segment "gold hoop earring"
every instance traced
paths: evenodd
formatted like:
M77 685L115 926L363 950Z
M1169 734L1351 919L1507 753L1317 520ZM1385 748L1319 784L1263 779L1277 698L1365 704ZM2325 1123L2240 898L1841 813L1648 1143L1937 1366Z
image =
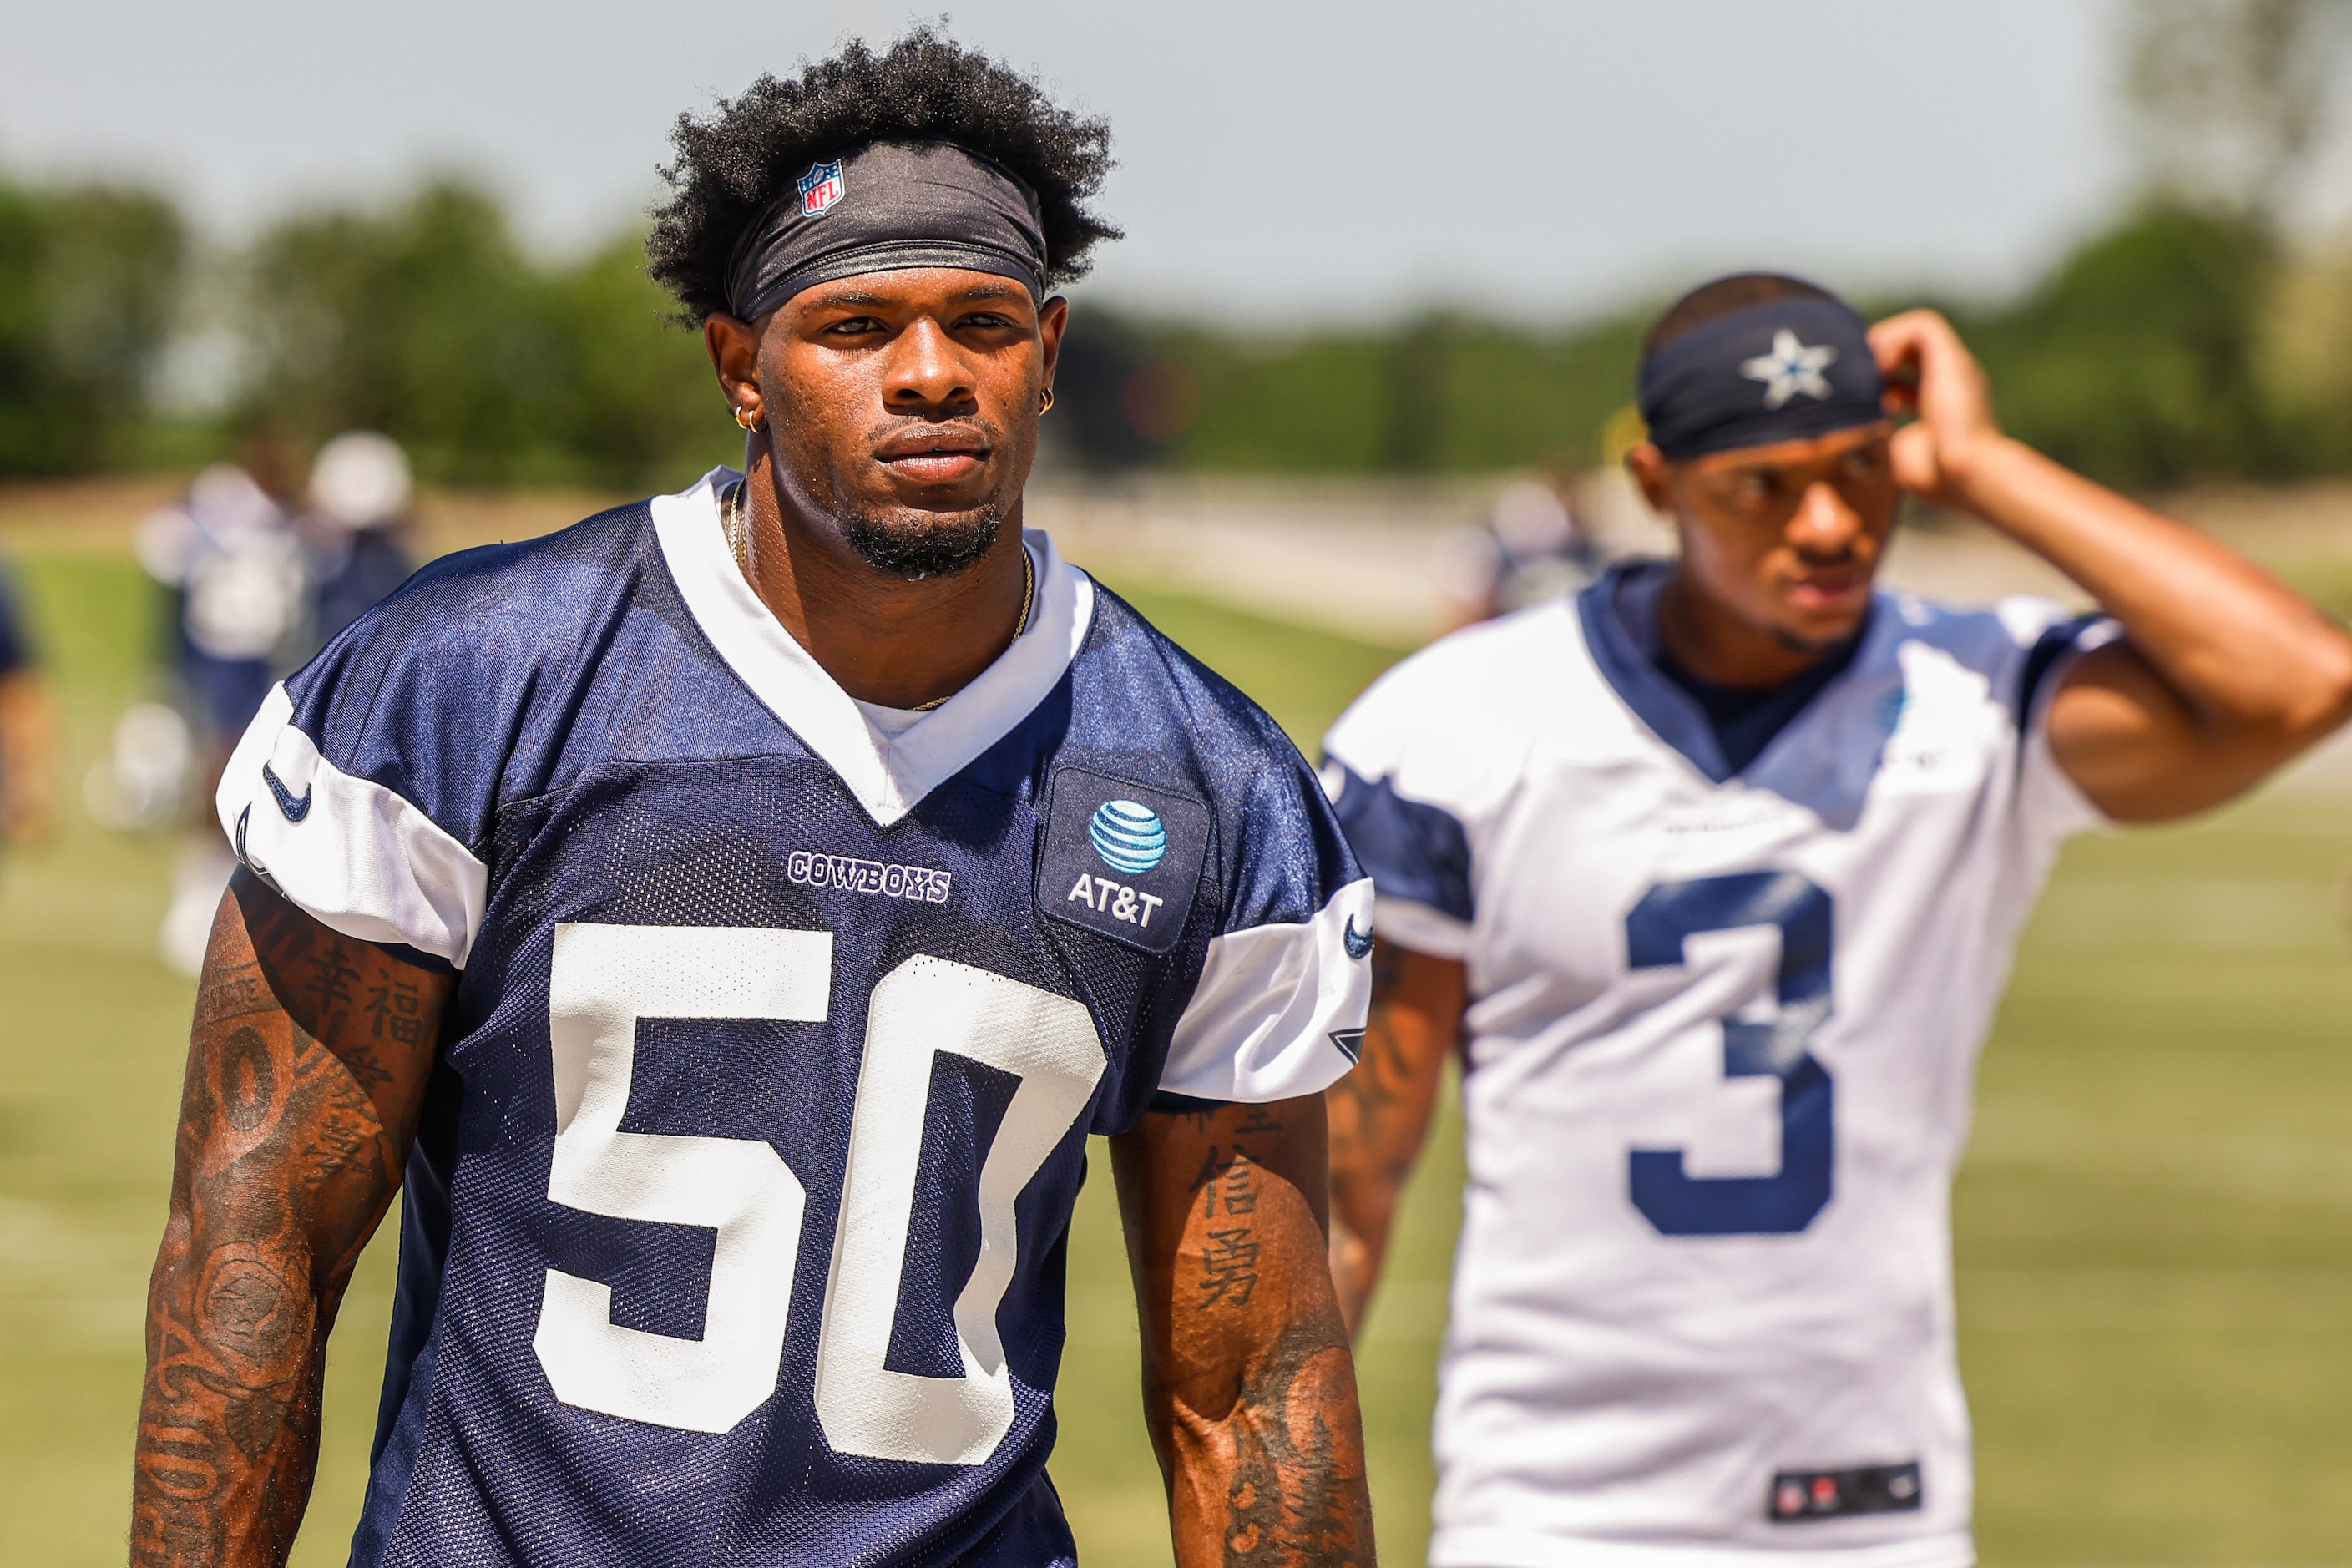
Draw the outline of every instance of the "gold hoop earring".
M755 432L760 426L759 416L748 405L740 405L734 410L734 416L739 426L748 433Z
M1040 413L1049 412L1055 405L1056 398L1053 388L1049 385L1044 391Z

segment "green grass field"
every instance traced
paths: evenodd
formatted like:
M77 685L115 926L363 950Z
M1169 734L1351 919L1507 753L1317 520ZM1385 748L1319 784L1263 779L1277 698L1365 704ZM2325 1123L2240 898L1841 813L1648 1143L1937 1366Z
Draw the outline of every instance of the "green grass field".
M2352 800L2273 795L2188 829L2081 843L2071 849L2030 939L1985 1068L1977 1137L1957 1202L1964 1357L1979 1429L1981 1543L1991 1564L2352 1563L2352 974L2338 904L2352 842ZM162 1218L189 990L151 958L170 851L70 820L58 842L0 867L0 1564L83 1564L121 1561L145 1274ZM1133 1321L1107 1181L1099 1166L1076 1221L1057 1479L1090 1564L1167 1562L1160 1484L1139 1426ZM1381 1538L1391 1564L1419 1563L1431 1475L1424 1445L1459 1171L1458 1137L1449 1118L1415 1194L1390 1283L1361 1358ZM134 569L117 554L49 549L21 563L64 700L74 778L139 679L145 603ZM1136 593L1144 610L1308 737L1390 658L1387 651L1158 594ZM341 1563L361 1488L388 1299L389 1228L362 1270L331 1360L327 1444L299 1563Z

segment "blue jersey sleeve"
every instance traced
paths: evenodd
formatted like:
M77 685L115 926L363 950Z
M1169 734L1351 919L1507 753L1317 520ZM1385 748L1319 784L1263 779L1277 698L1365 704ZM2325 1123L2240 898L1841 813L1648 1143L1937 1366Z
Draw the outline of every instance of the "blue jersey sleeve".
M1466 662L1460 645L1441 644L1391 670L1343 715L1326 738L1324 779L1350 846L1377 889L1380 931L1385 941L1434 956L1459 959L1468 955L1475 914L1475 868L1470 824L1517 767L1514 732L1476 710L1492 698L1472 671L1454 668Z
M1399 793L1392 775L1363 778L1336 756L1328 766L1339 818L1361 864L1373 879L1382 898L1415 904L1467 926L1475 915L1467 834L1461 821L1443 806L1410 799Z
M486 847L500 800L531 789L531 781L508 778L510 760L527 753L530 718L593 643L596 604L613 598L613 574L556 550L536 549L519 565L517 546L468 552L436 563L331 642L311 663L272 691L235 752L215 795L219 818L244 864L318 920L350 937L406 947L463 968L481 925L487 893Z

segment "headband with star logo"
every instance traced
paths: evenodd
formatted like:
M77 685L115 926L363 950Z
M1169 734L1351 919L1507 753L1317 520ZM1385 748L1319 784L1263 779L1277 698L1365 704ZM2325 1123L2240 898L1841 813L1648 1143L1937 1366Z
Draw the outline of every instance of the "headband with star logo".
M1676 461L1725 450L1814 437L1884 419L1884 385L1860 315L1841 300L1805 298L1768 301L1704 323L1663 345L1643 363L1640 379L1640 408L1653 441L1668 458Z

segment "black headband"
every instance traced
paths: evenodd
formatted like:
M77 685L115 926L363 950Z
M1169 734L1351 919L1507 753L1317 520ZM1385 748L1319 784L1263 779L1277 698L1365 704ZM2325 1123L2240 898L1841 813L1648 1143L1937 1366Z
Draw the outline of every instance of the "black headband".
M1884 383L1867 341L1865 322L1852 308L1838 300L1803 298L1766 302L1704 323L1656 350L1642 365L1638 403L1652 441L1667 458L1677 461L1727 449L1811 437L1885 419Z
M1041 300L1045 297L1045 248L1037 199L1024 184L999 166L949 142L873 142L810 167L750 225L737 245L727 279L730 311L751 321L809 287L863 273L923 267L968 268L1015 279Z

